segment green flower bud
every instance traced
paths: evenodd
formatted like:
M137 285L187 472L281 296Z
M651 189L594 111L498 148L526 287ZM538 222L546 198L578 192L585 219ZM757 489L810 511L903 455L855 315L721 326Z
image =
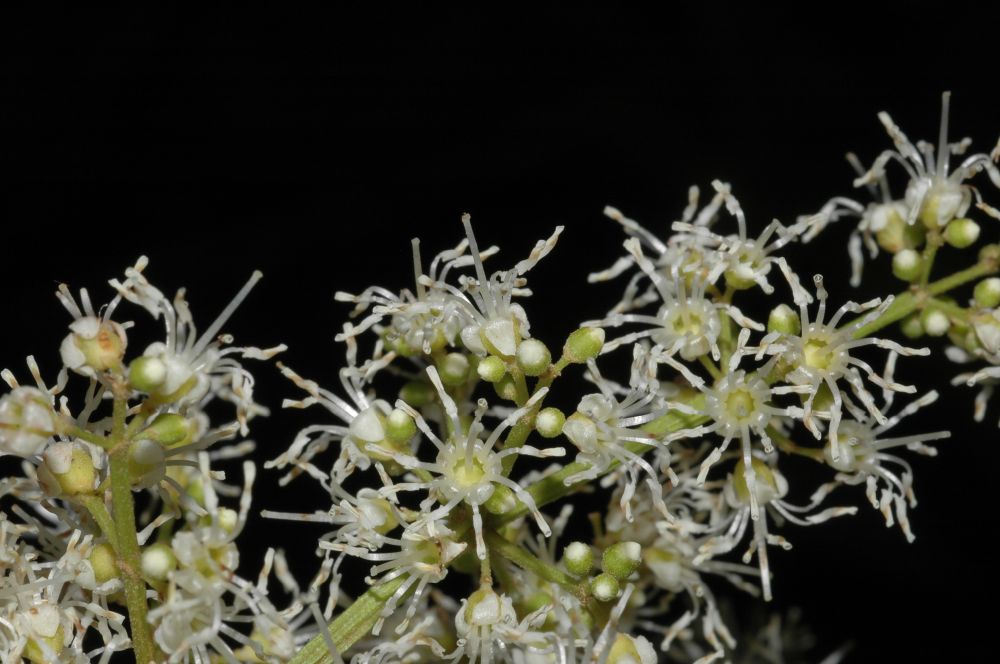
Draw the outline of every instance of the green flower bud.
M590 586L591 594L598 600L604 602L612 601L620 596L621 590L618 579L614 576L608 573L603 573L591 579Z
M171 547L164 543L156 543L146 548L142 553L140 565L142 573L146 578L155 582L161 582L166 580L171 572L177 568L177 560Z
M876 239L880 247L890 253L894 254L904 249L914 249L922 243L927 230L921 225L909 225L903 217L895 209L886 214L886 224L876 232Z
M177 413L163 413L155 418L151 424L143 430L141 437L158 442L167 447L177 447L190 443L193 439L196 432L196 423Z
M916 339L921 337L925 334L923 326L920 320L919 314L912 314L901 322L900 327L904 335L911 339Z
M89 555L88 559L94 572L95 578L98 584L103 584L120 576L115 553L111 544L104 542L93 547Z
M68 496L74 496L94 493L95 486L97 479L97 470L94 465L92 457L88 450L78 445L66 442L60 442L49 445L43 455L46 468L56 480L62 493Z
M517 349L516 356L518 365L527 376L539 376L551 365L551 354L548 348L540 341L533 339L526 339L520 343Z
M387 439L396 443L404 443L410 440L417 432L417 427L413 418L407 413L400 409L393 409L386 419L384 428Z
M512 377L507 373L501 380L493 384L496 394L501 398L507 400L516 401L517 389Z
M932 306L924 309L920 315L920 322L926 334L933 337L940 337L945 335L949 330L951 323L947 315L938 308Z
M437 367L441 380L445 385L456 386L465 383L469 376L470 370L470 363L468 358L465 354L454 352L448 354L439 362Z
M477 368L477 372L480 378L485 381L491 383L495 383L501 380L506 373L506 366L503 360L498 357L492 355L480 360Z
M424 381L411 381L403 386L399 394L399 398L415 409L419 409L433 402L436 397L436 393L432 385Z
M536 429L541 436L545 438L555 438L561 434L566 418L563 412L557 408L553 407L548 407L541 410L536 417L535 425Z
M974 299L976 304L983 308L995 308L1000 305L1000 278L992 277L983 280L978 283L974 290Z
M516 507L518 502L512 490L504 485L497 483L493 483L493 492L483 505L488 512L497 515L502 515L507 513Z
M642 549L639 543L632 541L625 541L613 545L604 551L602 559L602 567L605 572L612 575L619 580L625 580L636 570L641 562Z
M168 370L166 365L160 358L153 356L140 356L133 360L129 367L128 375L130 386L139 391L149 393L155 393L163 386L167 378Z
M236 529L239 519L238 513L233 509L225 507L219 507L216 516L219 527L227 533L232 534Z
M570 334L564 346L563 352L565 357L574 363L583 363L598 356L603 346L606 334L602 328L583 327Z
M788 335L798 335L801 329L801 322L797 313L785 304L780 304L771 311L769 315L767 327L769 332L776 332Z
M594 556L592 548L584 542L575 541L567 545L564 550L563 562L569 572L574 575L583 577L588 575L593 571L594 565Z
M943 235L946 242L955 248L962 249L969 247L978 240L980 233L980 226L972 220L967 218L953 219L946 227Z
M632 636L620 633L616 637L608 654L606 664L655 664L658 660L658 655L652 644L644 636Z
M892 270L894 275L900 279L909 282L916 280L920 275L922 271L922 261L920 256L914 249L902 249L893 257L892 264Z

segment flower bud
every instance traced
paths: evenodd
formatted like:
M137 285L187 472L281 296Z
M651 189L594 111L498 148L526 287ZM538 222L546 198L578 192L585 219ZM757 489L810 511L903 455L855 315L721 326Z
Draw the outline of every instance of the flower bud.
M493 483L493 492L483 505L488 512L497 515L502 515L507 513L516 507L518 502L512 490L502 484Z
M59 610L56 606L49 603L32 606L25 615L30 635L21 653L23 659L39 664L48 664L56 660L53 655L61 659L65 634Z
M112 546L108 543L104 542L93 547L89 555L88 560L93 570L96 582L101 585L119 577L119 571L117 563L117 559Z
M142 553L140 565L142 573L146 578L155 582L166 581L170 573L177 568L177 559L171 547L164 543L156 543L146 548Z
M411 381L404 385L399 394L399 398L415 409L419 409L433 402L436 397L436 393L433 387L429 383L422 381Z
M65 337L60 347L60 355L66 367L80 374L91 376L110 370L120 371L127 343L127 338L124 330L118 323L102 320L96 317L89 316L75 320L70 326L71 333Z
M134 359L129 366L128 376L130 385L136 390L147 393L158 392L166 382L168 371L166 364L161 358L153 356L141 356Z
M980 228L978 224L972 220L967 218L953 219L946 227L943 235L946 242L950 245L956 248L961 249L969 247L978 240L980 233Z
M888 252L894 254L904 249L913 249L920 245L926 233L926 229L921 225L909 225L897 209L891 208L881 217L879 226L875 224L873 219L873 228L877 228L876 239L879 246Z
M543 342L533 339L526 339L520 343L517 349L516 356L518 365L527 376L539 376L551 365L551 353Z
M417 432L417 427L415 421L409 414L402 410L398 409L393 409L386 419L385 426L385 433L388 440L397 443L404 443L410 440Z
M82 446L67 442L58 442L48 446L43 454L46 469L55 479L62 493L68 496L73 496L93 493L97 478L97 471L94 465L90 452Z
M622 633L618 633L608 655L606 664L655 664L658 660L658 655L652 644L644 636L632 636Z
M48 396L36 388L28 387L18 387L0 398L0 452L21 457L27 457L37 455L52 437L56 423Z
M197 424L181 415L176 413L163 413L155 418L151 424L143 430L141 437L158 442L167 447L176 447L190 443L193 439L197 430Z
M495 392L500 398L511 401L515 401L517 396L517 389L512 377L508 374L505 374L501 380L493 384Z
M1000 278L992 277L981 281L975 286L974 293L974 299L976 304L983 308L996 308L1000 303Z
M911 282L919 278L922 271L922 261L920 256L914 249L903 249L894 255L892 262L892 270L894 275L898 278L907 282Z
M798 335L801 329L801 323L798 314L786 304L780 304L771 311L769 315L767 327L769 332L776 332L788 335Z
M506 372L506 366L501 358L494 356L490 356L481 359L477 366L477 372L480 378L486 382L495 383L501 380L504 376Z
M642 550L639 543L632 541L626 541L617 543L606 549L602 558L602 569L619 580L625 580L637 569L642 560L641 556Z
M158 483L165 473L165 456L163 446L157 442L146 439L142 439L135 442L129 451L129 475L134 486L141 488L148 488Z
M441 380L446 385L453 386L457 386L465 383L469 376L470 370L470 363L468 358L465 354L454 352L446 355L437 367Z
M923 326L920 320L919 314L912 314L903 320L900 325L901 330L905 336L911 339L916 339L921 337L925 334Z
M594 555L591 547L583 542L575 541L567 545L564 550L563 561L568 571L575 576L586 576L590 574L594 567Z
M621 593L621 589L618 579L614 576L608 573L603 573L591 579L590 586L591 593L598 601L607 602L613 600L619 597Z
M931 306L924 309L920 316L920 322L926 334L933 337L940 337L946 335L951 325L950 320L946 314L936 307Z
M603 346L605 338L605 331L601 328L583 327L570 334L564 346L563 353L567 359L574 363L583 363L598 356Z
M230 534L234 533L239 522L239 515L235 510L225 507L219 507L216 516L217 522L220 528L227 533Z
M751 462L755 477L754 488L758 503L762 505L768 503L779 494L778 482L772 469L764 462L754 457ZM745 464L739 460L732 475L732 483L737 499L744 504L750 504L750 488L747 481Z
M535 427L539 434L544 438L555 438L561 434L566 418L562 411L554 407L548 407L541 410L536 417Z
M503 612L501 598L488 586L484 585L470 595L464 608L464 618L467 625L475 627L493 625L501 620Z

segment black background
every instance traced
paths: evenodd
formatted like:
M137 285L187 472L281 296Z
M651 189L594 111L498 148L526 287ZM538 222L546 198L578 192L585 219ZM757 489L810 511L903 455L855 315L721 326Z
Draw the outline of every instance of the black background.
M615 300L617 286L588 287L584 275L610 264L620 252L621 233L600 212L609 203L661 233L685 205L687 187L720 178L732 182L755 230L775 216L788 222L838 194L850 194L852 173L841 156L852 148L867 162L889 144L874 114L887 109L912 138L936 139L940 91L953 90L952 135L970 135L981 150L992 148L1000 128L995 87L995 22L959 7L823 10L671 6L669 17L617 10L495 6L481 13L287 3L260 12L233 5L189 12L171 8L63 9L43 5L0 22L0 162L7 166L0 190L3 260L0 362L24 376L22 357L32 352L52 377L68 318L51 294L61 280L97 292L142 252L152 258L148 275L167 292L186 285L196 318L206 324L257 267L266 277L227 328L242 342L260 346L288 342L287 363L331 385L343 356L332 338L347 310L331 301L334 289L357 291L372 282L396 289L410 283L409 238L423 236L425 258L459 240L461 212L471 212L482 244L501 244L500 266L519 259L557 223L568 226L555 253L531 275L536 296L527 307L537 336L556 346L576 322L602 314ZM971 423L972 391L945 385L957 369L942 360L907 361L923 389L939 386L947 394L912 430L953 429L937 460L916 462L919 507L910 515L919 539L911 545L865 504L859 517L791 534L797 550L775 555L777 607L799 606L828 651L849 639L856 644L849 661L989 660L997 586L994 548L997 408L977 427ZM791 259L803 275L825 272L835 300L898 291L884 256L870 269L861 295L849 292L845 224ZM310 564L314 529L267 521L246 546L244 575L254 576L264 546L283 546L299 564ZM323 495L305 482L280 491L267 471L259 479L255 507L326 509ZM280 411L256 428L261 460L276 455L306 419ZM263 368L259 398L275 407L295 390ZM983 189L996 206L999 197L987 182ZM986 236L995 240L994 222L984 222Z

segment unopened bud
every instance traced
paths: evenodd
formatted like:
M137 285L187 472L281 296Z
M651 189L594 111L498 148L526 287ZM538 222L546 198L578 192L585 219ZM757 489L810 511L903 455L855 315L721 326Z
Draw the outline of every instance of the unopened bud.
M605 550L602 559L602 565L604 572L608 573L620 580L625 580L637 569L641 561L642 550L639 543L632 541L618 542Z
M403 443L408 441L417 433L417 427L413 418L407 413L400 409L393 409L386 419L384 428L386 436L391 442Z
M399 394L399 398L407 404L415 409L419 409L433 402L436 397L436 393L433 387L429 383L422 381L411 381L403 386Z
M771 311L769 315L767 327L769 332L776 332L788 335L797 335L801 329L801 323L798 314L786 304L780 304Z
M950 245L956 248L961 249L969 247L978 240L980 233L980 228L978 224L972 220L967 218L955 219L948 223L943 235L946 242Z
M551 353L543 342L533 339L526 339L520 343L517 349L516 356L518 365L527 376L536 376L540 375L550 366L551 360Z
M154 581L160 582L166 580L171 572L177 568L177 560L171 547L164 543L156 543L147 548L142 552L141 561L141 569L144 576Z
M904 249L895 254L892 261L892 270L894 275L898 278L907 282L911 282L919 278L922 271L922 261L920 256L914 249Z
M983 280L978 283L974 290L974 299L977 305L983 308L996 308L1000 303L1000 278L992 277Z
M441 380L445 385L456 386L465 383L469 376L470 368L470 363L468 357L461 353L452 352L446 355L437 367Z
M605 339L605 331L601 328L583 327L570 334L564 346L563 353L572 363L583 363L598 356L603 346Z
M90 452L82 446L67 442L58 442L47 447L43 455L46 468L57 481L62 493L68 496L75 496L93 493L97 477L97 471L94 465Z
M567 545L564 550L563 562L570 573L576 576L586 576L590 574L594 567L594 556L592 548L584 542L575 541Z
M590 585L591 593L598 601L607 602L613 600L619 597L621 593L619 581L612 575L608 573L602 573L591 580Z
M158 357L152 356L139 356L130 363L128 375L130 385L135 389L142 392L151 393L158 392L163 386L167 380L168 370L166 363Z
M535 421L535 427L539 434L544 438L555 438L561 434L566 418L563 412L557 408L553 407L548 407L541 410L538 414Z
M485 381L491 383L495 383L501 380L504 376L506 372L506 366L504 362L501 358L491 355L480 360L477 367L477 372L480 378Z
M947 315L939 309L934 307L928 307L921 312L920 321L926 334L933 337L937 337L944 336L948 331L951 324Z

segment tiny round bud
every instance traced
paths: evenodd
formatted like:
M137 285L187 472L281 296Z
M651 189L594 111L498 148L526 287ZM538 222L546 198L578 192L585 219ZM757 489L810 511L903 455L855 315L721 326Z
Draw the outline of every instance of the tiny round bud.
M894 256L892 262L892 270L894 275L899 279L910 282L916 280L920 275L922 271L922 261L920 256L914 249L903 249Z
M797 313L785 304L780 304L771 311L769 315L767 327L769 332L776 332L788 335L798 335L801 329L801 322Z
M604 602L610 601L619 597L621 593L619 581L615 577L608 573L603 573L591 579L590 586L591 594L598 600Z
M518 502L512 490L504 485L497 483L493 483L493 492L483 505L488 512L497 515L502 515L508 513L517 506Z
M167 447L176 447L190 443L193 439L197 429L196 423L177 413L163 413L155 418L151 424L142 432L141 437L158 442Z
M171 547L164 543L157 543L148 547L142 552L141 561L141 569L144 576L154 581L159 582L165 581L169 575L177 566L177 560Z
M974 299L977 305L983 308L996 308L1000 303L1000 278L992 277L983 280L978 283L974 290Z
M919 314L912 314L903 320L900 325L902 333L910 339L916 339L921 337L925 334L923 326L920 320Z
M57 481L62 493L68 496L75 496L93 493L97 478L97 471L94 465L91 455L88 450L81 446L66 442L61 442L50 445L46 450L43 455L47 469Z
M412 407L418 409L423 407L433 402L436 397L436 393L433 387L429 383L422 381L412 381L405 384L400 391L399 398Z
M625 580L636 570L641 562L642 549L639 543L632 541L618 542L607 549L603 552L602 565L603 570L620 580Z
M98 584L102 584L106 583L112 579L118 578L119 574L116 557L113 548L110 544L105 542L97 545L91 550L88 559L94 572L95 578Z
M946 227L943 235L946 242L950 245L956 248L961 249L969 247L978 240L980 233L980 226L972 220L967 218L953 219Z
M471 626L495 625L501 619L502 611L501 599L488 585L484 585L470 595L465 606L464 615L465 621Z
M217 513L217 521L220 528L227 533L231 534L235 531L239 521L238 513L233 509L225 507L219 507Z
M149 393L157 392L166 383L168 371L166 363L160 358L153 356L141 356L134 359L129 366L128 376L130 385L138 391Z
M561 434L566 418L563 412L557 408L553 407L548 407L541 410L536 417L535 426L539 434L544 438L555 438Z
M583 327L570 334L564 346L563 352L567 359L574 363L583 363L598 356L603 346L606 334L602 328Z
M929 336L936 337L944 336L948 331L951 325L950 320L946 314L939 309L932 307L928 307L921 312L920 321L925 331Z
M506 373L506 367L504 361L498 357L494 356L489 356L480 360L477 367L477 372L480 378L485 381L491 383L495 383L501 380Z
M393 409L386 419L385 428L384 426L386 437L393 442L402 443L410 440L417 433L417 427L413 418L407 413L400 409Z
M574 541L567 545L564 550L563 562L570 573L577 576L586 576L590 574L594 567L594 556L592 548L584 542Z
M524 373L528 376L539 376L550 366L551 360L551 354L545 344L540 341L533 339L526 339L519 344L516 354L517 363Z
M469 376L470 368L470 363L468 358L465 354L454 352L446 355L437 367L441 380L445 385L456 386L465 383Z
M512 377L507 373L501 380L493 384L495 392L500 398L512 401L516 401L517 389Z

